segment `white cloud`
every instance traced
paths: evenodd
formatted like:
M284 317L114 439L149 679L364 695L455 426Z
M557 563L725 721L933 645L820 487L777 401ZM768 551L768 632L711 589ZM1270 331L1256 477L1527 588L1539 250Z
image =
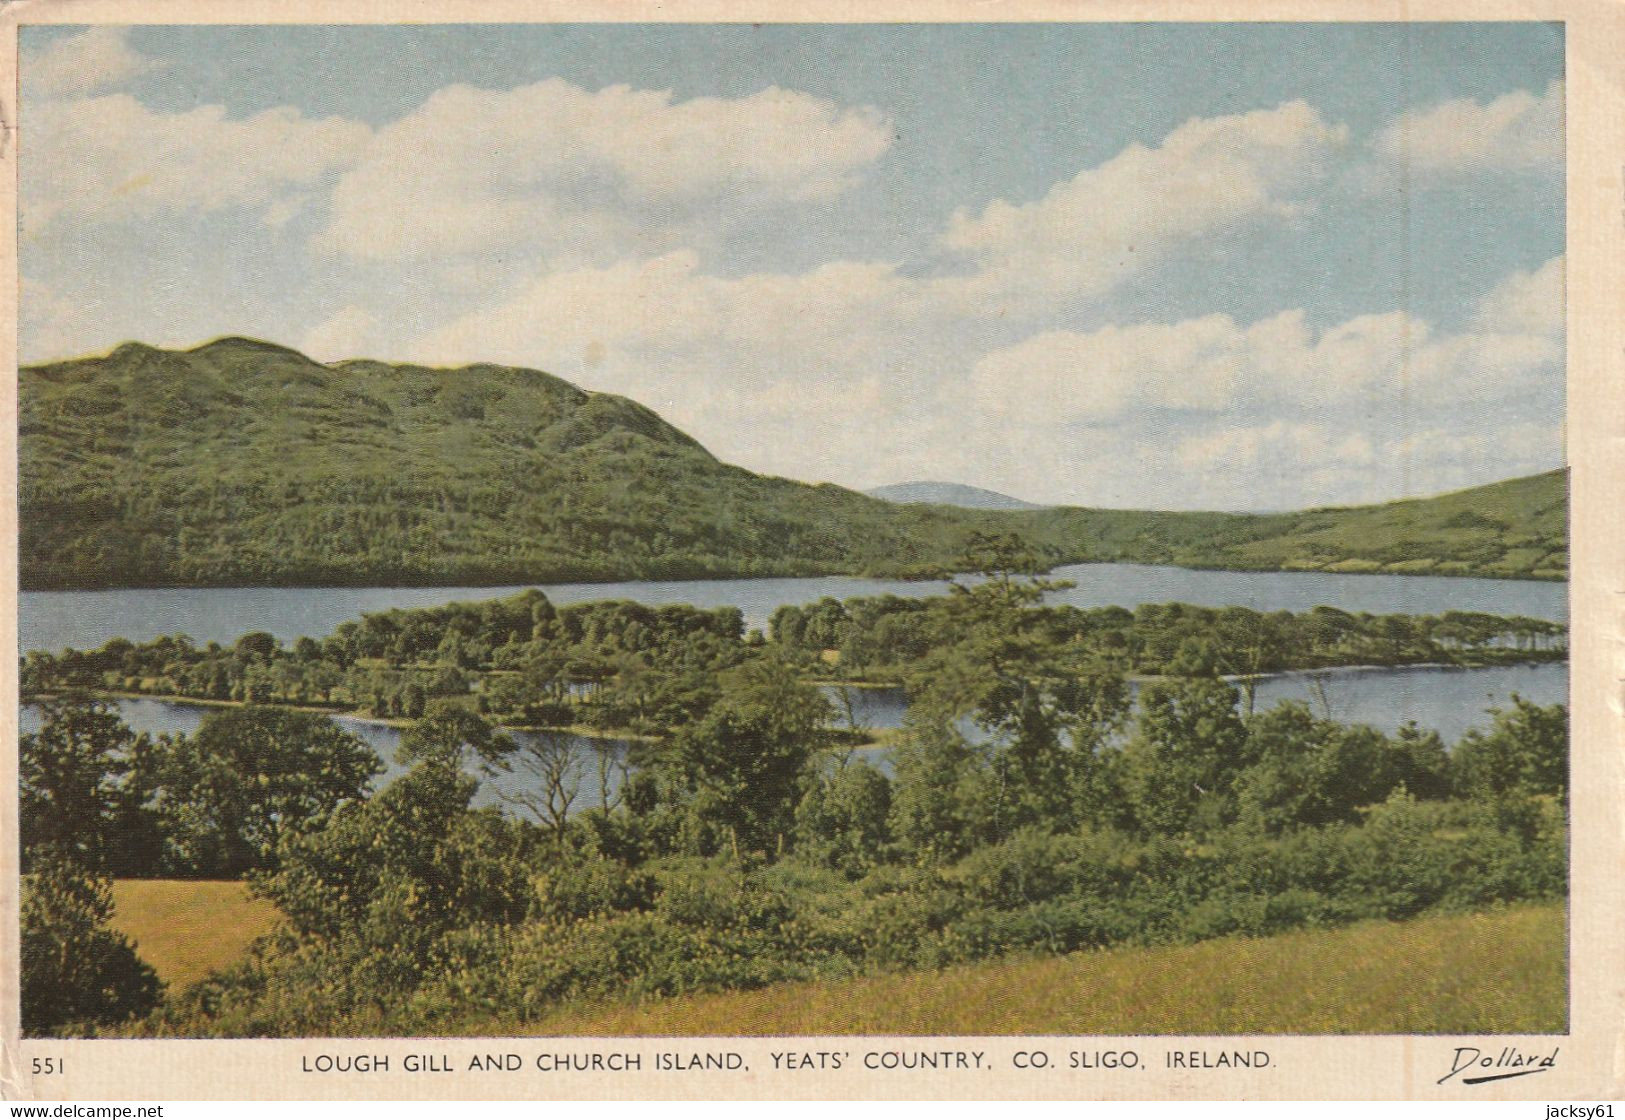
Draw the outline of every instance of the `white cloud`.
M943 245L978 265L977 273L946 284L967 306L990 303L1016 310L1072 296L1096 297L1194 238L1266 219L1291 219L1314 207L1314 187L1325 178L1332 156L1347 142L1347 127L1326 123L1312 106L1298 100L1272 109L1214 118L1194 118L1173 131L1155 148L1133 145L1108 161L1052 188L1043 199L1021 205L998 199L976 214L956 212L942 238Z
M674 100L671 93L612 86L592 93L558 78L508 91L489 91L458 84L438 90L422 106L378 132L363 159L336 188L332 222L316 242L322 248L363 258L390 259L532 247L558 268L634 255L649 256L684 245L701 228L735 214L831 197L853 185L862 171L885 153L892 142L891 123L874 108L851 109L799 92L770 87L747 97Z
M19 70L28 95L52 96L90 93L123 83L162 68L167 64L142 55L129 46L127 39L128 27L96 26L52 41L35 51L23 53Z
M376 341L375 331L379 324L372 313L361 307L351 304L343 307L308 333L300 343L300 350L317 361L328 362L374 355L369 345Z
M840 261L803 273L718 277L702 272L697 254L683 250L648 259L543 275L506 300L471 313L423 338L407 355L415 360L448 364L479 358L542 368L593 389L623 393L650 405L725 457L758 470L814 478L883 460L891 446L908 438L896 421L940 386L958 332L948 323L940 330L922 330L921 286L884 264Z
M1110 325L1092 333L1048 331L980 359L973 374L979 407L1016 422L1103 422L1146 407L1218 412L1234 403L1248 348L1246 334L1228 316L1214 315L1175 324Z
M54 221L125 222L164 212L214 211L228 206L267 207L273 221L290 197L353 159L370 134L366 124L339 118L309 119L291 107L277 107L244 119L228 119L223 106L211 105L176 114L156 113L128 94L41 102L25 115L21 210L25 232L36 233Z
M1173 458L1191 471L1228 471L1265 466L1300 473L1306 465L1342 469L1371 466L1378 456L1368 435L1336 426L1277 420L1257 425L1220 427L1180 440L1173 448Z
M1252 424L1217 424L1175 441L1167 459L1146 474L1153 479L1160 475L1181 480L1176 503L1188 508L1256 508L1259 497L1266 495L1271 507L1279 509L1388 500L1396 496L1437 493L1550 469L1561 463L1562 427L1526 421L1463 425L1438 424L1406 429L1402 419L1387 415L1358 426L1358 416L1344 423L1269 421Z
M18 308L20 335L24 343L24 362L37 355L64 357L89 352L84 343L85 317L87 313L93 314L95 309L85 307L82 300L68 298L50 284L23 275Z
M1093 332L1047 332L982 357L972 374L978 405L991 412L1026 422L1101 424L1139 413L1222 413L1240 410L1298 414L1327 413L1395 405L1435 410L1459 399L1498 400L1561 381L1563 349L1559 339L1516 322L1454 334L1437 334L1428 322L1404 312L1359 316L1317 333L1308 327L1303 311L1293 310L1244 326L1221 314L1169 324L1112 325ZM1509 280L1486 300L1487 307L1511 300L1520 307L1540 302L1526 291L1539 286L1534 277Z
M1446 427L1429 427L1390 441L1383 449L1386 456L1429 470L1464 470L1469 473L1509 461L1528 471L1542 470L1563 442L1563 426L1533 422L1516 422L1489 430L1459 430Z
M1483 104L1467 99L1450 100L1423 111L1405 114L1377 136L1373 145L1380 159L1424 177L1480 170L1562 172L1564 147L1564 83L1554 80L1541 96L1520 89Z
M275 199L266 207L261 219L268 228L278 229L286 225L301 214L311 202L309 194L297 193Z
M544 274L509 302L472 313L430 335L419 347L426 357L450 362L477 352L496 360L518 360L541 353L566 361L592 347L601 356L611 351L644 349L679 350L710 340L730 340L743 347L779 348L789 340L817 338L841 346L856 321L880 307L896 310L912 287L888 265L839 261L802 274L755 274L733 279L703 274L697 253L681 250L650 259L621 262L610 266Z
M1564 256L1557 256L1531 273L1516 273L1505 279L1482 300L1476 317L1481 329L1500 332L1512 332L1549 337L1561 337L1565 334L1566 285L1566 264Z
M977 261L980 271L971 277L914 278L885 262L841 260L797 274L712 275L694 247L667 247L619 260L555 262L517 290L428 333L408 353L413 359L446 363L483 359L539 366L593 388L621 392L649 403L726 457L757 469L814 478L825 461L844 481L865 484L917 473L973 445L960 410L1046 422L1076 405L1060 370L1042 365L1047 347L1065 348L1070 336L1054 331L1025 343L1029 351L1001 359L1018 366L1031 357L1043 371L1020 394L974 393L969 376L978 357L1019 342L1030 329L972 292L1027 286L1030 308L1113 283L1111 277L1085 277L1076 254L1089 239L1132 246L1141 258L1226 223L1297 213L1345 133L1299 102L1266 112L1186 123L1156 149L1135 148L1025 208L996 203L977 217L958 214L944 237ZM1233 335L1258 354L1270 351L1272 334L1303 332L1301 317L1244 328L1212 316L1194 333L1184 324L1111 328L1089 343L1111 366L1081 394L1097 419L1143 399L1152 380L1161 406L1210 411L1226 408L1240 390L1227 382L1255 371ZM472 206L467 220L488 234L519 217ZM470 233L454 204L451 243L467 244ZM464 171L441 197L470 201ZM549 83L549 98L593 99L560 83ZM361 183L371 158L346 181ZM403 203L374 201L379 214ZM380 246L395 234L379 225ZM1024 264L1040 257L1050 272Z

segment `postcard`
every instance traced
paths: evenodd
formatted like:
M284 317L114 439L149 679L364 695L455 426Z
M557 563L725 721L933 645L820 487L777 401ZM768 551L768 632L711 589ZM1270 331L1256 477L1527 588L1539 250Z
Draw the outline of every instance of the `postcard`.
M0 52L17 80L0 102L15 302L3 322L8 490L3 799L0 1091L10 1099L1069 1098L1616 1099L1622 1087L1620 528L1625 200L1625 11L1591 2L1328 4L284 4L23 0L0 11Z

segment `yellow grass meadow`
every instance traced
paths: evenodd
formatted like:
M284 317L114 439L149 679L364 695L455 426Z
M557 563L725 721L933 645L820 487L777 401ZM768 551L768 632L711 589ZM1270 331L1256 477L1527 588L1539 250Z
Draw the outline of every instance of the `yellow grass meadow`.
M270 902L249 897L244 883L232 881L118 880L113 883L114 914L110 925L131 939L139 956L153 966L162 980L176 990L240 958L253 939L271 930L279 914Z
M540 1020L523 1022L481 1017L437 1029L437 1033L472 1035L726 1036L880 1034L1170 1034L1553 1033L1565 1030L1567 1014L1565 910L1545 905L1284 934L1262 939L1229 938L1179 946L1114 949L1044 958L1015 958L952 968L627 1003L567 1006ZM269 903L249 897L240 882L122 881L114 883L115 925L172 987L182 987L241 957L251 939L272 929L277 913Z
M1565 911L1560 906L1538 906L1459 916L1431 917L1403 923L1371 922L1337 930L1301 931L1263 939L1224 939L1174 947L1126 948L1041 959L1006 960L930 972L879 976L834 983L796 983L750 991L571 1009L530 1024L484 1024L490 1032L544 1035L738 1035L907 1034L1551 1033L1565 1030L1567 1015Z

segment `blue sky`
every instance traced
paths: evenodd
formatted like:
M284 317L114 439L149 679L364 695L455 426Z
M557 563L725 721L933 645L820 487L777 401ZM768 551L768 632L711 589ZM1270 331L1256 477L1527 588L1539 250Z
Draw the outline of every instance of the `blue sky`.
M1562 459L1562 28L1552 24L1151 25L24 28L23 39L22 353L26 362L104 350L130 337L178 347L230 332L271 338L321 357L525 364L648 402L727 460L772 473L861 487L930 476L1001 489L1032 500L1131 506L1279 508L1431 492L1556 466Z

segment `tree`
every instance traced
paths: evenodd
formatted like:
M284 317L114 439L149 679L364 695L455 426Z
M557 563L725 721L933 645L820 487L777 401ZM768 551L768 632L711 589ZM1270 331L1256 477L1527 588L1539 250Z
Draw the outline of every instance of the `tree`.
M1522 797L1541 794L1566 797L1568 785L1568 715L1566 705L1539 706L1513 694L1511 708L1493 710L1493 725L1489 732L1470 730L1457 745L1453 758L1457 790L1462 796L1475 798Z
M367 801L351 801L339 807L320 827L286 837L277 869L256 879L255 891L271 899L289 919L296 934L309 942L347 945L383 979L402 982L424 965L437 939L452 930L479 923L508 923L522 918L535 897L528 870L518 854L522 841L516 826L493 811L468 808L477 783L440 757L427 758Z
M1272 832L1294 825L1317 826L1358 819L1360 809L1383 802L1400 786L1426 798L1438 788L1438 775L1430 767L1430 742L1412 731L1397 742L1368 726L1346 725L1313 717L1306 705L1287 701L1252 719L1248 726L1248 754L1252 762L1237 784L1241 813Z
M789 663L765 656L722 675L722 698L704 718L679 730L671 742L670 763L692 797L692 807L699 818L724 828L736 857L745 850L775 854L782 850L791 828L808 760L821 743L832 708L817 689L801 681Z
M902 847L921 863L945 862L965 854L982 841L985 829L979 826L987 816L991 799L986 786L986 774L979 755L955 726L934 720L919 721L910 716L894 749L894 775L889 828Z
M1125 748L1123 763L1125 791L1134 817L1144 832L1175 834L1219 825L1228 812L1231 783L1245 764L1246 731L1237 714L1237 690L1215 677L1195 677L1148 684L1140 692L1136 733Z
M519 780L504 784L497 794L506 803L522 808L551 833L556 845L562 845L566 835L571 809L579 795L586 770L585 755L588 749L585 740L571 734L542 733L527 735L507 761L508 769Z
M90 1025L113 1024L150 1011L158 1003L162 988L153 969L138 958L127 939L106 927L113 910L109 884L58 851L37 857L33 871L22 877L19 950L21 977L21 1024L24 1035L35 1037Z
M1080 647L1069 647L1045 631L1046 613L1035 609L1045 594L1070 585L1030 575L1040 565L1017 537L975 537L965 563L980 573L980 581L955 581L939 609L938 634L909 676L911 713L918 728L934 727L921 740L927 750L936 750L957 735L967 718L982 732L974 752L960 762L985 769L985 815L994 841L1029 823L1064 829L1103 812L1102 752L1127 715L1128 693L1122 674ZM930 789L912 789L903 798L906 813L923 811L914 795L932 796Z
M83 697L68 697L40 702L41 730L19 737L19 831L25 867L42 849L51 848L94 870L105 869L118 854L119 833L135 826L150 789L145 770L137 789L126 783L139 740L109 702ZM142 743L144 760L151 747Z
M447 704L418 719L405 730L396 757L398 762L408 766L424 761L438 761L458 770L473 764L488 776L506 768L505 759L513 753L515 745L508 736L499 732L487 721L468 709L454 704Z
M245 662L255 661L270 662L279 646L273 635L262 631L246 633L235 642L234 650L238 657Z
M175 739L165 764L159 810L166 824L172 859L189 873L207 877L238 877L247 871L273 867L278 843L286 833L315 825L342 803L365 798L371 779L382 770L382 763L366 742L317 713L251 706L209 714L192 736Z
M811 783L796 812L797 855L858 877L883 859L890 840L888 822L891 806L891 782L878 769L861 762L841 767Z

